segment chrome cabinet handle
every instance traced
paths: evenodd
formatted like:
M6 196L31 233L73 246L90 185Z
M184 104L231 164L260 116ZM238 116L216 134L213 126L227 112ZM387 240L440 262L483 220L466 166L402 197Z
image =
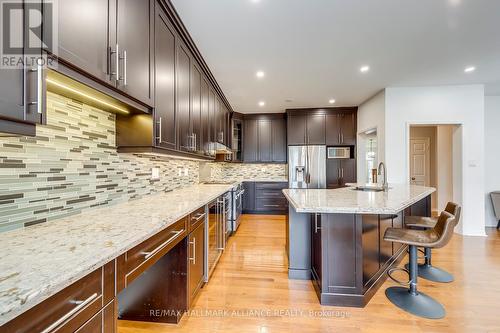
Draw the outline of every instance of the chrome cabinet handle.
M318 233L318 229L319 230L322 228L318 226L318 214L315 214L315 233Z
M124 84L126 87L127 83L127 52L125 49L123 53L124 67Z
M345 134L341 133L341 143L344 143L344 135Z
M145 259L147 259L158 253L160 251L181 233L184 232L184 228L180 230L175 232L175 234L150 252L145 252L141 253L145 256Z
M162 141L162 119L160 116L159 119L157 123L158 123L158 134L156 138L160 144Z
M191 220L196 222L200 220L206 216L206 213L202 213L198 214L191 218Z
M98 293L95 293L86 299L82 301L72 301L73 304L78 304L77 306L68 312L41 332L42 333L48 333L53 331L64 324L67 321L75 314L80 311L93 301L98 297Z
M341 178L340 173L340 168L338 168L338 178L340 179Z
M43 68L41 64L37 64L37 67L34 69L30 69L31 72L36 72L37 74L37 94L36 101L34 102L29 102L28 105L36 105L37 107L37 112L38 114L42 114L42 108L43 100L42 102L43 86Z
M345 169L341 168L341 177L344 178L344 170Z
M125 49L123 52L123 56L120 55L118 51L117 53L118 55L118 58L117 56L118 61L123 60L123 75L121 78L117 73L118 82L123 80L123 85L126 86L127 84L127 53ZM118 62L117 69L120 67Z
M341 143L341 134L339 131L338 136L338 142Z
M196 239L197 238L193 237L193 241L188 242L193 246L192 249L193 253L193 257L188 259L193 262L193 265L196 265Z
M115 76L115 81L118 83L120 79L120 68L119 64L120 60L119 49L119 44L116 44L115 49L115 51L111 50L110 53L112 56L114 53L115 57L115 71L110 73L113 76Z

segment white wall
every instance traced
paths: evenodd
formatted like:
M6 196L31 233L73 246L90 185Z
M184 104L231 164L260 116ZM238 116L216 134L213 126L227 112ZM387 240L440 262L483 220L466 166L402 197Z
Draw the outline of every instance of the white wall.
M486 225L491 226L496 226L498 221L495 218L489 194L492 191L500 191L500 107L500 96L486 96L485 99L485 176L486 206Z
M358 158L357 165L357 180L361 183L366 183L365 142L365 138L362 134L368 130L377 129L377 161L385 161L385 153L384 149L385 135L385 90L383 90L363 103L358 107L357 122L358 135L357 154Z
M410 124L462 124L461 128L454 134L462 134L463 152L461 159L462 165L461 176L462 180L461 184L462 200L459 200L463 207L462 219L456 231L468 235L485 235L484 164L484 85L469 85L464 86L407 87L399 88L386 88L385 93L385 159L387 163L389 183L409 183L409 175L408 150Z

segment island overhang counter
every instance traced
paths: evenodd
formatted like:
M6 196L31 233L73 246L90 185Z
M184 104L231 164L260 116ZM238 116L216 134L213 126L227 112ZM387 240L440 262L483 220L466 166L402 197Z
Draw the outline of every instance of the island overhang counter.
M383 240L385 230L390 227L403 228L405 216L413 215L424 216L431 216L431 205L430 196L436 190L430 187L402 184L391 184L388 190L380 192L368 191L358 191L353 186L336 189L284 189L283 193L289 202L289 212L287 220L287 249L289 265L288 273L290 279L311 279L321 304L343 306L364 307L386 279L387 270L400 262L406 254L406 247Z

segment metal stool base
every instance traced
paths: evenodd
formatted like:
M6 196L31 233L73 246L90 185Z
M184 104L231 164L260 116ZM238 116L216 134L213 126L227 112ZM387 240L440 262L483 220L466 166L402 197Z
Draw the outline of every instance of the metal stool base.
M442 283L449 283L454 281L454 276L449 273L441 269L431 265L425 264L418 264L418 276L424 279L435 282ZM409 269L409 264L406 264L404 268Z
M385 293L388 299L396 306L405 311L417 316L430 319L439 319L444 317L446 313L444 307L430 296L420 292L416 295L412 295L407 288L401 287L391 287L386 289Z

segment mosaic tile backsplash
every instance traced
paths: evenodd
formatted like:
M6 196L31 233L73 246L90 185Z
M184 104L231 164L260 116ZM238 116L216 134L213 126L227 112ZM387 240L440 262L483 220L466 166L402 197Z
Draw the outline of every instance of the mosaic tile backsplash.
M48 93L47 102L47 126L37 126L37 137L0 138L0 232L53 220L61 217L78 213L85 209L127 201L160 191L170 190L199 182L199 162L195 161L117 154L115 146L115 115L55 94ZM151 167L159 167L161 176L159 181L151 181Z
M287 181L287 164L265 164L257 163L259 164L241 163L209 163L201 169L208 167L209 171L204 170L200 175L204 180L217 180L236 181L245 180L249 181L268 180Z

